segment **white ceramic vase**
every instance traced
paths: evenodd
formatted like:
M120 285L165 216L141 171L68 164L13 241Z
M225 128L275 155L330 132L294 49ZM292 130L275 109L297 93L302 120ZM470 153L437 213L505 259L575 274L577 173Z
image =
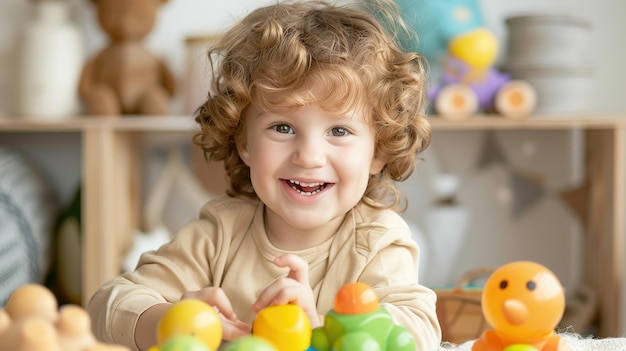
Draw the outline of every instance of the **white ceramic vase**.
M76 115L80 109L80 99L78 95L78 83L85 57L80 30L69 21L69 4L63 0L39 0L34 3L32 19L25 25L19 45L18 58L17 104L16 108L18 115L33 118L58 119Z

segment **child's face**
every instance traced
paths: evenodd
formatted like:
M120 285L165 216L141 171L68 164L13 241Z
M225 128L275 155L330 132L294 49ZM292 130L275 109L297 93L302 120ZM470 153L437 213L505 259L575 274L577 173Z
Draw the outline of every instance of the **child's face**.
M333 234L346 213L360 201L368 183L369 175L380 172L385 163L375 158L375 138L373 129L361 115L340 116L314 107L302 107L284 112L268 113L253 104L245 111L246 135L246 145L239 145L239 155L250 168L251 180L257 196L267 205L266 224L270 232L292 228L296 231L307 231L324 232L328 235Z

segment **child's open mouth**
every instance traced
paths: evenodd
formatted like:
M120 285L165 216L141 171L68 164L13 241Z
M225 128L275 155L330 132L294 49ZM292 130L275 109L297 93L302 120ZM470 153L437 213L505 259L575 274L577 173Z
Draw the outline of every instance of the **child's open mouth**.
M321 182L309 183L302 182L295 180L288 180L290 187L302 195L307 196L311 196L316 194L323 190L327 187L329 183L319 183Z

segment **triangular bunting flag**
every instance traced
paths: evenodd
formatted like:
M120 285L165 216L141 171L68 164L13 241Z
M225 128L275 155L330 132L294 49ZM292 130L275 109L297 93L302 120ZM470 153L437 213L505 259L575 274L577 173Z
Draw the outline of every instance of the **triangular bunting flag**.
M501 163L506 165L507 161L505 156L495 136L495 131L487 131L485 137L484 145L482 150L478 164L478 168L483 168L493 163Z
M545 195L545 190L539 177L527 175L522 175L515 172L511 172L510 180L510 184L513 194L513 211L514 217L518 217Z
M575 188L571 188L564 191L560 193L561 198L563 202L567 204L574 214L584 225L586 225L588 206L588 193L589 187L587 181L585 183Z

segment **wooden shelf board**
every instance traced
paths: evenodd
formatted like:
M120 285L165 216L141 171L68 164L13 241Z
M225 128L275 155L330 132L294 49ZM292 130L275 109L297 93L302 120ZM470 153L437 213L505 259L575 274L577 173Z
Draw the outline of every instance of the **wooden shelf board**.
M497 115L479 115L466 120L454 121L434 116L429 118L433 130L462 130L507 129L511 130L526 129L575 129L579 128L592 129L611 129L621 125L626 125L626 116L610 115L594 115L587 114L583 115L559 115L533 116L522 119L513 119L507 118Z
M133 116L111 117L77 116L54 120L16 118L8 118L0 119L0 132L80 132L92 129L109 129L117 131L157 132L160 131L172 132L183 131L194 131L199 129L192 116Z
M130 116L114 117L79 116L55 120L31 119L14 117L10 118L0 118L0 132L63 132L72 131L79 132L93 128L109 128L119 131L154 132L164 131L171 132L198 131L198 126L192 116L142 116ZM595 129L610 129L622 125L626 125L626 116L612 115L582 114L578 115L559 115L533 116L523 119L511 119L496 115L478 115L469 119L457 121L434 116L428 118L434 130L459 130L502 129L510 130L525 129L574 129L578 128Z

